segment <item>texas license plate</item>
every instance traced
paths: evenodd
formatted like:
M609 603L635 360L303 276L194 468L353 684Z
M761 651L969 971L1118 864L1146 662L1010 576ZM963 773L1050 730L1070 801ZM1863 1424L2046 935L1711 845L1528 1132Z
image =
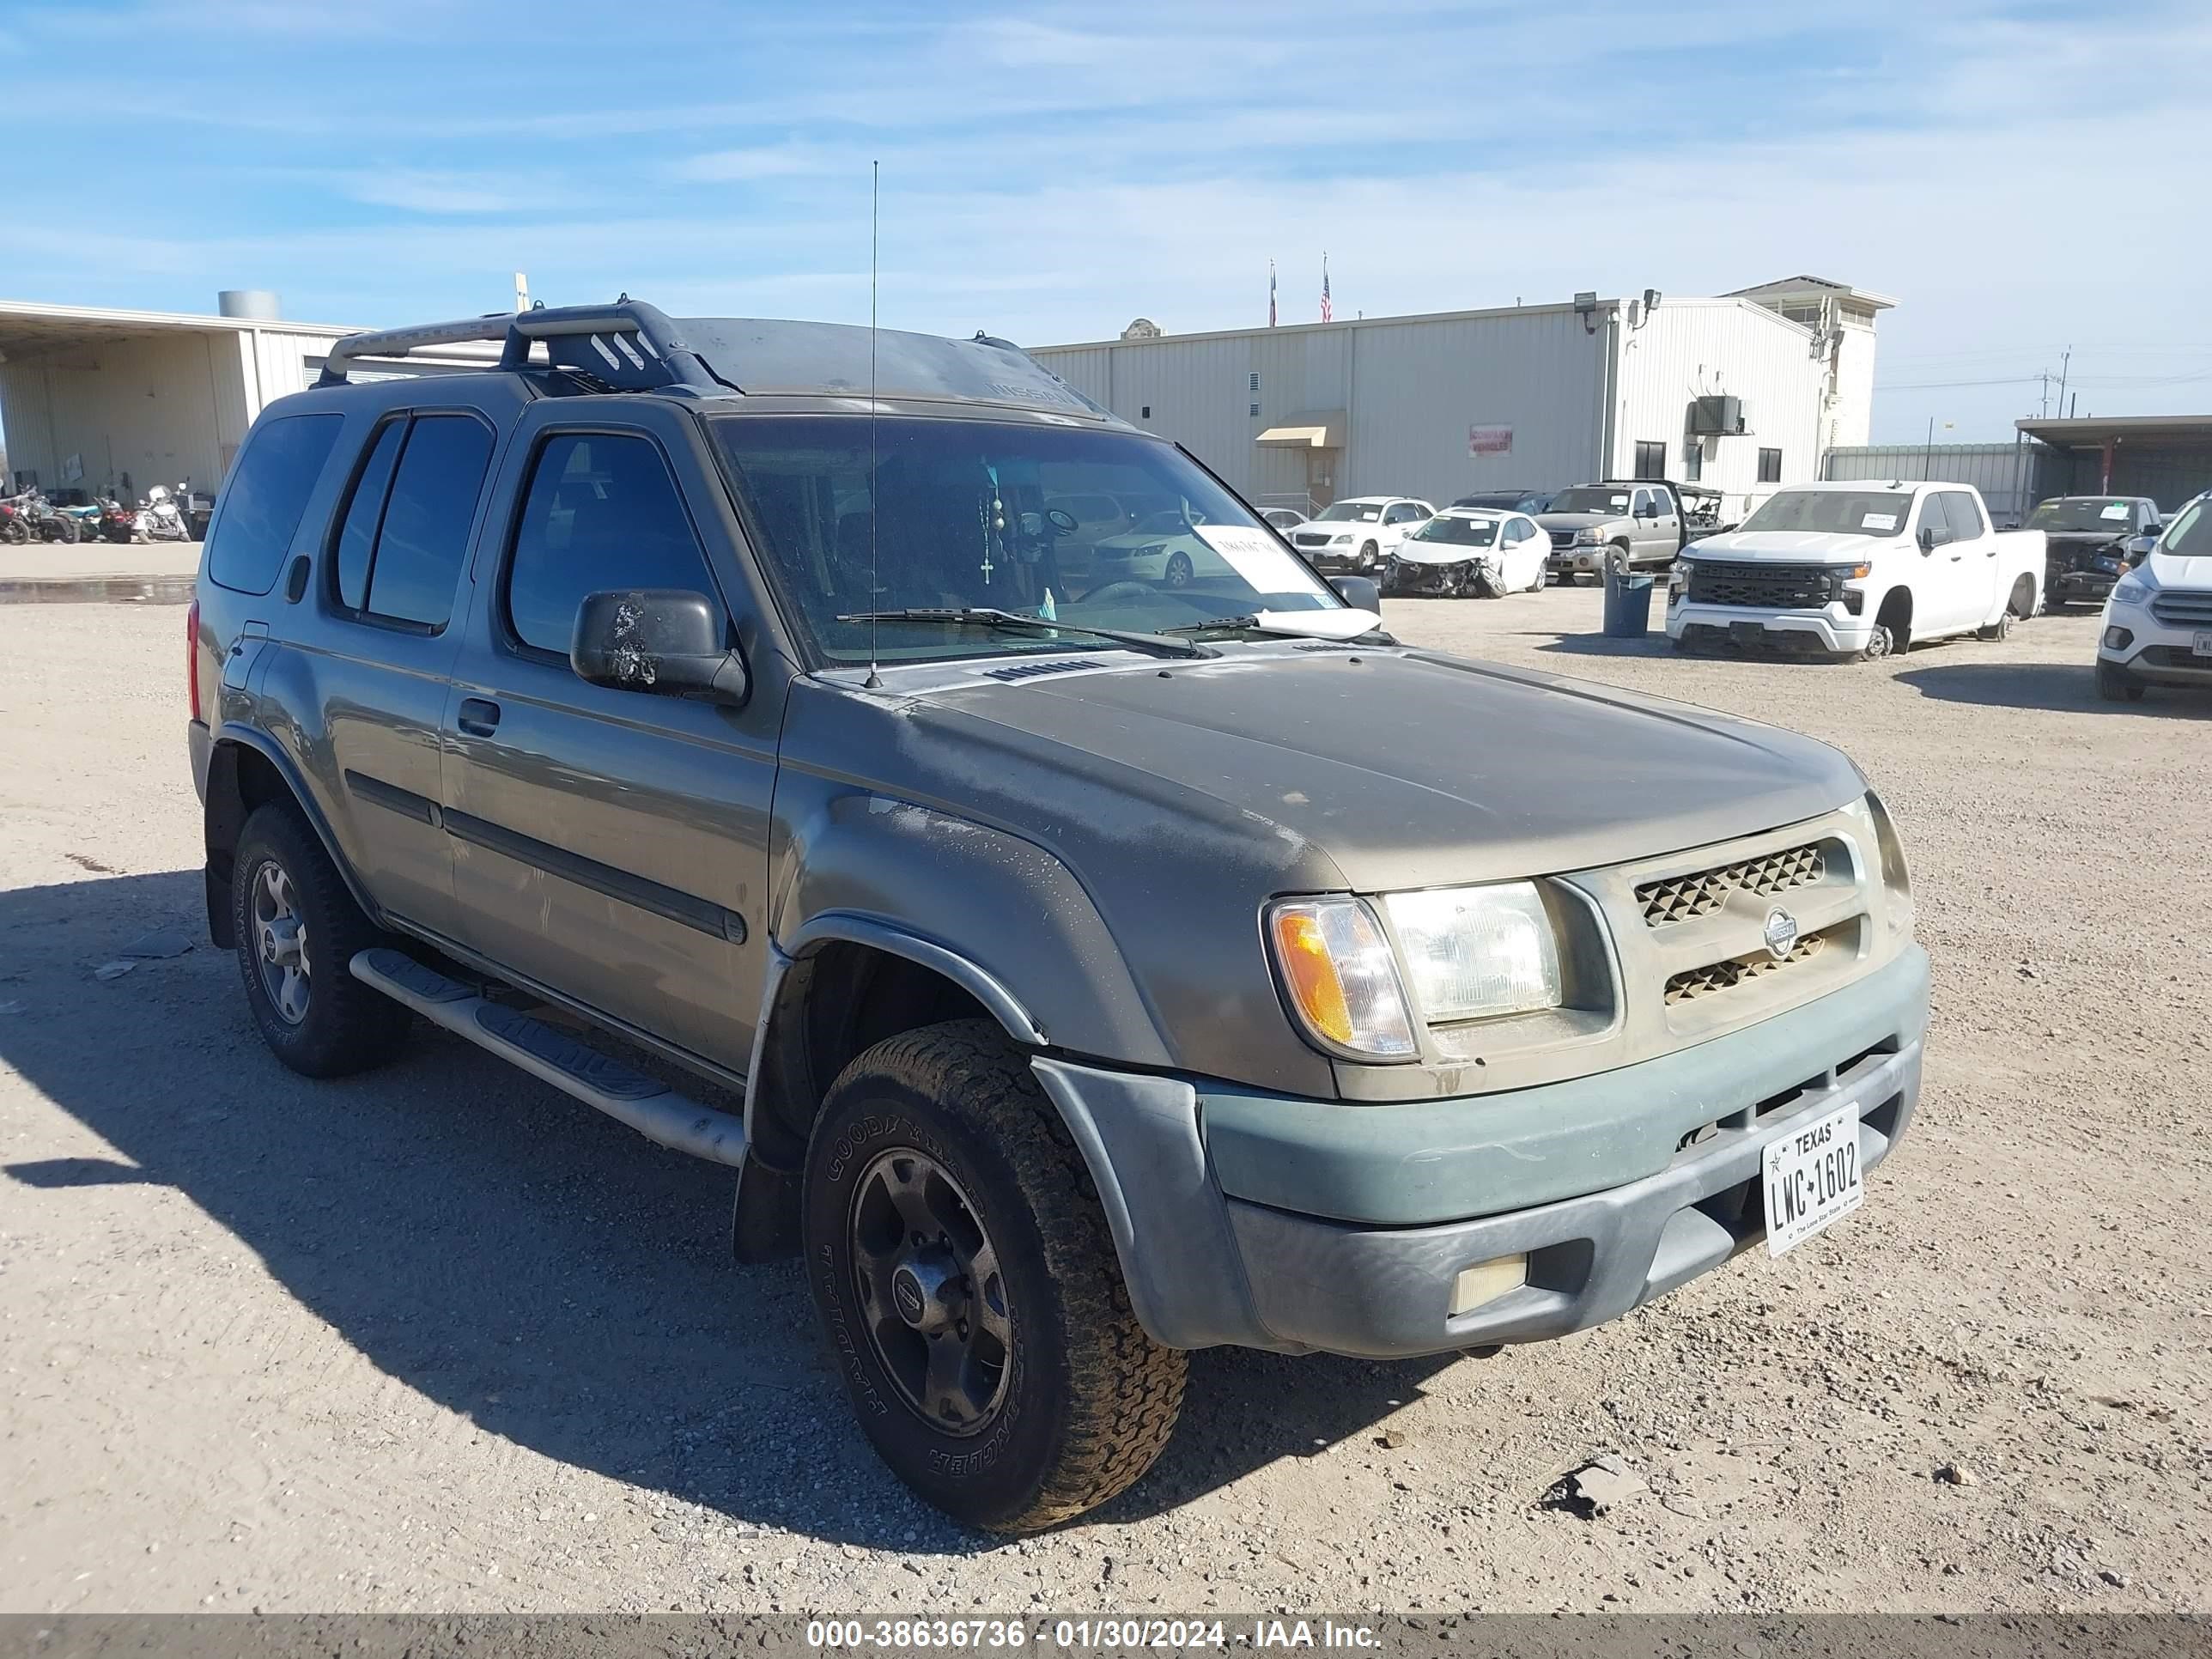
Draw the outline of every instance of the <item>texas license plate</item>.
M2202 631L2194 634L2192 642L2192 653L2198 657L2212 657L2212 632Z
M1779 1256L1858 1207L1863 1198L1856 1109L1848 1106L1771 1142L1765 1148L1763 1164L1768 1254Z

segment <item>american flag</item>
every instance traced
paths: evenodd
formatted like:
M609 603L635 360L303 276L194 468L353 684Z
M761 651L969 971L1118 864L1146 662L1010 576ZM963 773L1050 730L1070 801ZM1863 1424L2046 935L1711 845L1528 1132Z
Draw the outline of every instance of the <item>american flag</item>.
M1268 325L1272 327L1277 325L1277 283L1274 261L1270 260L1270 280Z
M1333 309L1326 253L1323 257L1323 270L1321 295L1321 319L1324 324L1333 320Z

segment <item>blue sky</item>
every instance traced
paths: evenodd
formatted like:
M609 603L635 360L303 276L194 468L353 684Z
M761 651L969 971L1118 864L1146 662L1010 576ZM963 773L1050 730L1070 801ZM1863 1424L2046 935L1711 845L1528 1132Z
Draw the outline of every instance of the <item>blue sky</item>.
M379 325L502 307L516 268L552 304L635 293L673 311L866 319L869 161L883 161L882 313L885 325L1049 343L1109 337L1140 313L1177 332L1264 322L1268 259L1279 265L1285 321L1312 319L1325 248L1339 315L1446 309L1602 292L1711 293L1806 270L1897 296L1882 324L1875 439L2005 438L2065 353L2083 414L2212 410L2212 245L2199 199L2212 131L2212 7L1870 0L1846 8L1715 0L1698 9L1575 0L1536 5L1387 0L1086 4L428 3L424 0L169 0L56 6L0 0L0 60L16 64L0 114L10 161L0 291L10 297L207 311L220 286L273 287L291 317Z

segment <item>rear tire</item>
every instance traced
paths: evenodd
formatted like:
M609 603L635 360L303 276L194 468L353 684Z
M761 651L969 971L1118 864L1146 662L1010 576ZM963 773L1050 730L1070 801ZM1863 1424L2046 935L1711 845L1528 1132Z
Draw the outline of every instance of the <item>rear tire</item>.
M1086 1165L1019 1053L991 1022L977 1019L928 1026L888 1038L853 1060L830 1089L810 1138L801 1223L810 1289L865 1433L892 1471L922 1498L963 1523L1004 1533L1033 1532L1069 1519L1124 1491L1150 1468L1167 1443L1181 1407L1188 1356L1154 1343L1133 1315L1111 1236Z
M409 1010L351 975L349 963L357 951L386 941L355 902L316 835L289 803L271 802L255 810L246 821L234 856L231 902L238 960L252 1016L271 1051L290 1069L315 1079L347 1075L382 1064L395 1055L410 1024Z
M2097 689L2101 700L2114 702L2142 701L2146 688L2124 667L2100 658L2096 665Z
M1995 623L1977 629L1976 635L1978 640L1990 642L2001 641L2008 636L2013 618L2013 612L2008 608L2000 613Z

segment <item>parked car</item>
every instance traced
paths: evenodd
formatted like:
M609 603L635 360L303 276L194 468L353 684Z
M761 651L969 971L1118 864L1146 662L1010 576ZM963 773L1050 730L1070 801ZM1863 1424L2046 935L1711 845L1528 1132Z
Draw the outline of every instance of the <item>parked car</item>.
M1546 511L1553 498L1552 493L1516 489L1477 492L1459 498L1453 502L1454 507L1496 510L1535 514Z
M2057 611L2073 603L2100 603L2129 566L2131 555L2139 557L2156 540L2161 523L2158 503L2148 498L2097 495L2054 498L2039 502L2029 517L2026 527L2044 532L2047 540L2045 593L2049 607Z
M1706 538L1682 553L1670 579L1667 630L1680 650L1724 644L1793 647L1873 659L1905 651L1914 642L1972 632L1990 640L2004 638L2013 620L2037 614L2045 567L2043 532L1994 532L1978 490L1948 483L1856 482L1794 486L1779 491L1754 510L1738 530Z
M2140 701L2149 684L2212 690L2212 491L2191 500L2165 525L2151 549L2130 554L2130 569L2109 591L2102 613L2096 671L2099 693L2108 701Z
M1669 564L1686 544L1687 514L1678 485L1662 480L1605 481L1559 491L1536 520L1550 538L1552 570L1559 576L1595 580L1609 558L1625 555L1631 568Z
M1286 532L1308 522L1306 515L1294 509L1284 507L1271 507L1261 510L1259 515L1262 521L1279 531Z
M208 926L236 958L250 1019L283 1065L320 1079L386 1061L418 1020L478 1047L665 1146L736 1168L733 1249L742 1261L795 1256L863 1431L900 1478L962 1522L1015 1533L1056 1524L1127 1487L1169 1443L1192 1349L1224 1345L1389 1358L1563 1337L1649 1303L1761 1243L1777 1256L1854 1210L1915 1112L1929 985L1897 830L1847 758L1777 726L1397 644L1176 447L1086 401L1005 342L690 317L626 301L355 337L331 346L320 384L262 410L223 486L187 620L189 746L201 801ZM1076 600L1044 580L1054 493L1166 497L1224 562L1211 586L1118 582ZM505 341L507 369L354 382L352 367L469 341ZM1821 1282L1844 1301L1879 1279L1896 1227L1823 1255ZM686 1361L703 1400L732 1369L703 1328ZM534 1267L495 1248L465 1264L489 1289ZM421 1167L465 1208L481 1170ZM864 414L852 396L878 345L886 383ZM565 1355L517 1349L516 1367L557 1376ZM771 362L773 393L735 391Z
M1086 572L1093 586L1128 580L1158 583L1171 589L1188 587L1201 573L1216 577L1229 567L1200 532L1204 514L1181 504L1150 512L1129 531L1094 543Z
M1434 508L1428 502L1410 498L1372 496L1347 499L1331 503L1306 524L1290 531L1288 539L1317 570L1379 574L1385 559L1405 535L1433 515Z
M1381 586L1386 594L1499 597L1509 592L1540 591L1546 581L1547 543L1533 519L1523 513L1452 507L1436 514L1403 538L1386 562Z

